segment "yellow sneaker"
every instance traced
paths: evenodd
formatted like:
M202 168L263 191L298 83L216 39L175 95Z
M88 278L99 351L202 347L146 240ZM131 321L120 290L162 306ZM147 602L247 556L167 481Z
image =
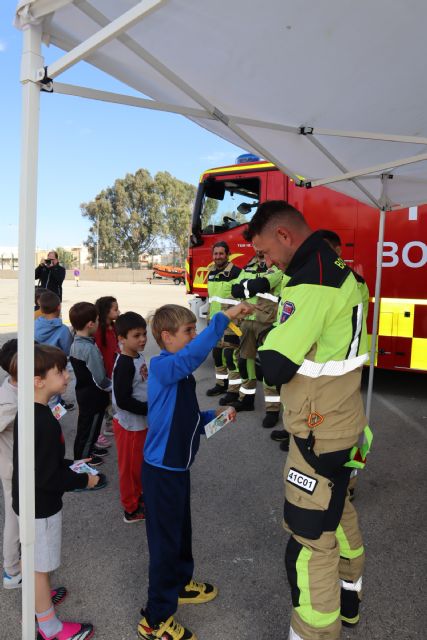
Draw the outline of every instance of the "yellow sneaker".
M191 579L190 583L185 586L179 594L178 600L178 604L196 604L209 602L215 598L218 594L217 588L208 583L199 583Z
M197 640L197 638L191 631L180 624L171 616L165 621L154 627L149 626L147 619L144 616L139 622L137 631L138 633L138 637L142 640Z

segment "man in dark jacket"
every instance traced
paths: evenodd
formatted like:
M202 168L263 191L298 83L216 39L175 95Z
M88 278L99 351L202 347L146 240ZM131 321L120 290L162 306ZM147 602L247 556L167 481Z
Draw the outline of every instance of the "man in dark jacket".
M62 302L62 284L65 278L66 272L65 268L59 264L58 253L52 250L48 254L46 259L40 263L40 264L35 270L35 279L39 279L39 286L54 292Z

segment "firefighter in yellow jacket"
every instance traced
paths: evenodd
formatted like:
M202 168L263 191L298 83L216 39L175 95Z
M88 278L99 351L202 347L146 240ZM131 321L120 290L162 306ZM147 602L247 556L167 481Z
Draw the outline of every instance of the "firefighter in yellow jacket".
M324 240L320 232L311 232L301 213L283 201L267 201L260 206L249 224L248 235L254 246L290 277L283 290L282 310L278 325L271 330L259 351L264 374L269 384L280 385L287 429L291 435L289 451L284 472L285 490L284 527L291 535L286 552L286 569L291 589L293 609L289 636L290 640L338 640L341 635L341 623L352 626L358 623L364 560L364 549L355 509L349 501L348 484L352 468L363 468L372 437L366 422L360 388L362 364L367 360L367 339L361 295L353 273ZM367 441L360 449L357 444L363 431Z
M242 384L239 391L239 399L231 404L237 411L253 411L257 385L256 360L258 342L262 335L271 328L276 318L283 273L275 267L267 268L262 252L258 252L242 270L231 290L233 298L247 300L256 306L254 313L243 321L240 326L242 333L240 340L239 370L242 378ZM273 428L279 420L280 404L280 397L276 387L271 387L264 383L265 416L262 423L263 428Z
M212 351L215 367L215 385L206 392L208 396L225 395L220 399L219 404L225 406L239 398L239 390L242 380L238 368L238 352L240 344L239 337L230 328L226 329L222 338ZM232 263L229 259L230 249L225 241L219 241L214 245L212 250L213 264L209 270L208 279L209 319L219 311L223 311L238 303L231 295L231 288L234 280L239 276L241 269Z

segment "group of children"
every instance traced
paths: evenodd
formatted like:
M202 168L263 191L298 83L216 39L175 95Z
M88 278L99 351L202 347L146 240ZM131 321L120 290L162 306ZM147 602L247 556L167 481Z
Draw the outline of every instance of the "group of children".
M79 473L70 468L76 460L84 460L94 467L102 465L110 442L101 427L112 397L114 417L112 421L118 457L120 495L126 523L145 520L149 553L148 600L138 627L140 639L192 640L195 636L173 618L178 604L208 602L218 595L213 585L193 581L194 565L191 546L190 467L197 452L204 427L219 412L199 410L193 373L206 358L231 321L253 312L251 305L243 303L215 316L207 329L196 337L196 318L188 308L167 304L155 312L152 319L152 333L162 352L151 360L149 376L143 352L147 339L147 326L143 317L131 311L120 315L116 299L111 297L101 298L94 304L83 302L72 305L69 314L74 336L61 322L59 300L50 292L41 292L39 303L42 313L36 321L34 388L35 400L35 483L36 527L35 548L36 612L39 640L87 640L94 634L93 625L60 621L54 608L67 595L64 587L51 589L49 573L59 567L61 544L62 498L64 491L96 490L107 484L103 474ZM0 388L0 465L5 501L4 566L3 583L7 589L21 585L18 524L19 510L18 458L17 371L16 341L8 341L0 351L0 364L9 375ZM59 423L52 411L52 398L60 402L68 382L67 355L74 370L79 413L74 448L74 461L66 459L64 440Z

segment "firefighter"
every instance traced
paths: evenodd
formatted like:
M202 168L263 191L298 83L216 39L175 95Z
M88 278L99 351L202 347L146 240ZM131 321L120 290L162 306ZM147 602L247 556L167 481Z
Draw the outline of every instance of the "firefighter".
M224 395L218 404L226 406L238 398L241 379L237 364L238 352L240 342L239 338L229 327L212 352L215 365L216 384L206 392L208 396ZM217 311L225 310L238 302L231 297L231 287L233 282L239 275L242 270L229 260L230 249L225 241L219 241L213 247L213 265L209 268L208 279L209 318L210 320Z
M256 391L257 379L255 363L258 341L261 335L270 329L276 318L278 302L283 273L276 266L267 267L263 252L257 251L255 256L244 268L240 274L238 283L233 284L231 291L234 298L246 299L257 306L255 313L244 320L240 326L242 333L240 341L239 370L242 380L237 401L230 403L238 411L253 411ZM269 386L264 382L264 396L266 413L261 426L271 428L278 423L280 408L280 396L276 387Z
M347 488L351 469L363 467L372 436L366 422L360 388L362 366L367 358L367 339L361 295L353 272L324 241L321 232L312 232L300 212L283 201L267 201L260 206L250 223L247 232L255 247L291 278L281 292L285 295L279 324L269 332L259 352L264 373L269 384L280 385L287 430L292 434L284 474L285 486L284 527L291 534L286 551L286 568L291 590L293 607L289 640L339 640L342 623L352 627L358 622L364 560L364 550L355 510L349 499ZM363 431L368 443L359 450L358 441Z

